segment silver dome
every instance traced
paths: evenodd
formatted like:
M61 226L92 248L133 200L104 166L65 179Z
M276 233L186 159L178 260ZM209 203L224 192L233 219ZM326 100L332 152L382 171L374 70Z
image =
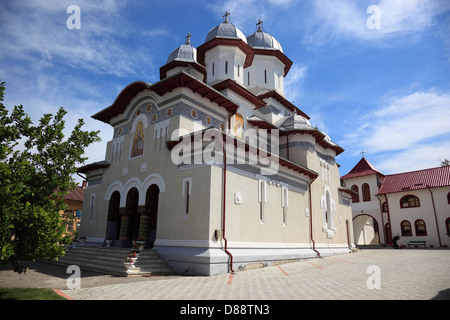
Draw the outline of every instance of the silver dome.
M206 38L205 43L210 41L214 39L215 38L229 38L240 39L247 43L247 40L243 32L236 27L231 23L230 23L228 19L229 14L227 11L224 17L224 21L220 24L209 31Z
M259 49L274 49L283 52L283 50L280 43L271 35L262 31L258 31L254 33L247 37L247 41L248 45L252 48Z
M282 127L287 130L314 130L309 121L304 117L300 115L294 114L293 114L286 119L281 126Z
M186 38L186 42L178 48L173 51L172 51L167 60L167 63L174 61L197 62L197 52L196 48L192 47L190 43L190 37L191 35L190 32Z
M271 35L267 33L263 32L261 25L263 23L260 19L257 24L258 28L256 32L247 37L247 41L248 45L252 48L261 49L271 49L278 50L282 52L283 52L283 50L280 43Z

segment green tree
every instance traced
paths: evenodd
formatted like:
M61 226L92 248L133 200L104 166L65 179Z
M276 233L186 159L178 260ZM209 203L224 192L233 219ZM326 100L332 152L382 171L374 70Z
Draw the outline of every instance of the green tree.
M10 114L3 104L5 88L5 83L1 81L0 86L0 263L5 264L12 264L14 271L21 273L27 270L23 265L23 261L27 260L48 259L57 259L64 254L64 243L70 242L70 238L65 235L64 223L59 214L60 210L67 209L62 196L75 188L76 183L72 176L76 173L76 165L84 162L87 158L83 157L85 148L92 143L100 140L97 130L89 132L80 130L84 124L83 120L79 119L70 136L66 140L63 133L65 126L64 116L68 113L61 107L55 115L49 114L43 115L38 124L34 125L29 117L24 111L22 106L15 106Z
M450 159L449 161L446 157L444 160L441 160L441 167L448 166L450 166Z

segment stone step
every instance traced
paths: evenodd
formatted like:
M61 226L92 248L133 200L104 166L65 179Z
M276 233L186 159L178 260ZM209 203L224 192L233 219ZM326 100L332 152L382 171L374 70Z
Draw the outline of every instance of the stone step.
M76 249L72 249L66 252L66 255L54 262L63 265L76 265L83 268L95 271L124 276L133 275L147 275L151 274L166 275L174 275L173 270L169 268L161 258L156 250L146 249L140 254L135 264L135 267L129 271L122 263L126 258L130 252L130 248L116 248L94 247L85 247L81 246Z

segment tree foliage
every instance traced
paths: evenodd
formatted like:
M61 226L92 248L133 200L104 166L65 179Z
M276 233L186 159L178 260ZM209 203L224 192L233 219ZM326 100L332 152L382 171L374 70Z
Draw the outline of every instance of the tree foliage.
M97 131L88 132L80 130L84 124L83 120L79 119L70 136L66 140L63 133L65 126L64 116L68 113L61 107L55 115L49 114L43 115L38 124L34 125L29 117L24 111L23 106L17 106L9 113L3 103L5 84L3 81L0 85L0 260L2 264L11 263L15 271L21 273L26 270L23 266L23 260L50 259L57 259L65 253L63 244L68 242L71 238L65 236L65 226L59 212L67 208L62 197L75 188L76 183L72 176L76 173L76 165L82 163L88 158L83 157L85 148L92 143L100 140Z

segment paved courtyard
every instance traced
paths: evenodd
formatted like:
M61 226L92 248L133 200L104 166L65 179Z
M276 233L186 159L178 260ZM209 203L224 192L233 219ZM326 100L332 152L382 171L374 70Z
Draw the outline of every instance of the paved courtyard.
M35 286L51 287L76 300L293 300L420 300L441 299L450 300L450 249L364 249L358 252L316 259L310 259L267 267L208 277L173 276L167 277L112 277L81 270L80 289L67 290L67 280L71 274L64 273L36 281ZM32 284L33 278L41 276L38 270L31 270L30 274L17 276L6 270L0 269L0 286L16 286L21 283L21 279L25 279ZM60 266L49 265L48 268L65 268Z
M140 281L136 278L136 282L83 288L83 282L80 289L61 291L74 299L122 299L205 300L237 300L242 299L249 300L336 299L375 299L379 300L402 299L450 299L450 250L428 249L407 249L395 250L391 249L377 250L372 249L343 255L306 260L228 274L206 277L173 277L166 279L162 276L156 281Z

